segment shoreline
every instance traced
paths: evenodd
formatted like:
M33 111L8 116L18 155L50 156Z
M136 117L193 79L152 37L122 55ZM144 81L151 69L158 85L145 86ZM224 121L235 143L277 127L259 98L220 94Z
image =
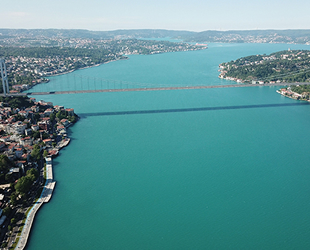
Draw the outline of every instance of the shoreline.
M105 64L116 61L128 59L129 58L124 58L120 59L116 59L109 61L93 65L80 68L76 69L74 69L64 72L55 74L48 76L45 77L51 77L63 75L74 72L75 71L81 70L89 68L97 67L102 65Z
M37 83L33 85L26 90L27 91L31 89L35 86L43 83L47 83L51 80L48 78L53 77L59 76L71 73L75 71L81 70L89 68L101 66L101 65L121 60L125 60L129 59L128 56L127 58L115 59L110 61L97 64L91 66L81 67L83 68L74 69L64 72L55 74L48 76L44 76L45 80L46 78L47 80L48 81L44 82ZM19 92L22 93L28 93L24 91L21 91L23 92ZM42 81L42 78L41 79Z
M23 249L26 247L31 231L32 226L35 219L36 214L44 203L48 203L52 197L53 192L55 188L56 182L53 178L53 169L52 156L50 156L46 158L46 179L42 192L40 196L34 204L33 206L28 208L29 212L27 214L26 218L24 218L25 222L22 226L22 231L21 231L19 236L16 236L15 240L15 244L17 242L15 249ZM71 141L70 138L66 138L61 141L56 147L58 152L55 156L56 157L61 149L69 145L70 141Z
M281 88L280 90L276 90L277 93L283 96L294 100L303 101L310 102L310 100L300 98L303 96L295 92L291 91L290 92L291 94L289 95L285 93L287 93L287 89L284 93L283 89L281 92Z
M52 196L53 191L55 187L56 181L53 180L53 165L51 160L50 164L46 164L46 179L45 184L39 199L37 200L33 206L28 209L30 209L25 220L22 230L20 234L19 238L16 238L15 242L18 241L17 245L16 245L15 249L23 249L26 247L31 230L35 217L36 214L39 210L43 204L49 202Z

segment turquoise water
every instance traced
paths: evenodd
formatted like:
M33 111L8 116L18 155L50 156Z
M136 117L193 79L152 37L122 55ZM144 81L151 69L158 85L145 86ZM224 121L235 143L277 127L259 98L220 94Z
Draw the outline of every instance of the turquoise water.
M283 97L275 92L276 87L257 87L251 88L157 91L41 96L37 98L73 108L82 119L70 129L71 144L54 161L54 177L57 182L52 200L41 208L36 218L27 249L213 249L310 249L310 209L309 184L310 174L308 149L310 120L310 106ZM119 61L52 78L50 84L66 84L69 89L74 83L74 75L92 76L124 81L171 85L224 84L228 82L218 79L218 64L246 55L268 53L284 49L309 48L300 45L263 44L210 44L209 49L204 51L173 53L148 56L130 56L129 60ZM173 108L175 112L103 116L102 112L119 111L160 110ZM188 112L176 112L187 108L211 108L204 111Z

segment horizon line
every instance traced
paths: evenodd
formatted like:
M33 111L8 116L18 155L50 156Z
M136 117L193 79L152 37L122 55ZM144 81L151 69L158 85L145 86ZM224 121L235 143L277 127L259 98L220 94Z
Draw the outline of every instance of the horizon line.
M194 31L183 29L174 29L154 28L129 28L125 29L119 28L120 29L102 30L95 30L83 28L4 28L0 27L0 30L81 30L95 32L105 32L126 31L131 31L135 30L139 31L146 30L169 31L188 32L199 33L209 31L225 32L236 31L310 31L310 28L307 29L303 28L298 28L280 29L274 28L262 29L258 28L252 29L210 29L199 31Z

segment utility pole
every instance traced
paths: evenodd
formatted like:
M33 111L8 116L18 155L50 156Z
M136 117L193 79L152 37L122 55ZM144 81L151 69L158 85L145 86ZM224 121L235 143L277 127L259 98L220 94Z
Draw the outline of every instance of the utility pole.
M7 72L5 62L5 60L1 58L0 61L1 74L3 90L4 95L5 97L8 92L9 94L9 90L8 81Z

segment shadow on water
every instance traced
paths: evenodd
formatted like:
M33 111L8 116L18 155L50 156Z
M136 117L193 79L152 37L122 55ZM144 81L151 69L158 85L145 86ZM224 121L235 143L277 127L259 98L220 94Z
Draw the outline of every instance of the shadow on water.
M86 113L79 113L78 115L82 118L88 117L91 116L105 116L126 115L146 114L167 113L188 112L205 111L226 110L244 109L261 108L268 108L283 107L298 106L302 106L309 105L309 103L307 102L297 102L299 103L294 103L274 104L270 104L248 105L228 106L210 107L190 108L170 109L148 110L125 111L104 112Z

